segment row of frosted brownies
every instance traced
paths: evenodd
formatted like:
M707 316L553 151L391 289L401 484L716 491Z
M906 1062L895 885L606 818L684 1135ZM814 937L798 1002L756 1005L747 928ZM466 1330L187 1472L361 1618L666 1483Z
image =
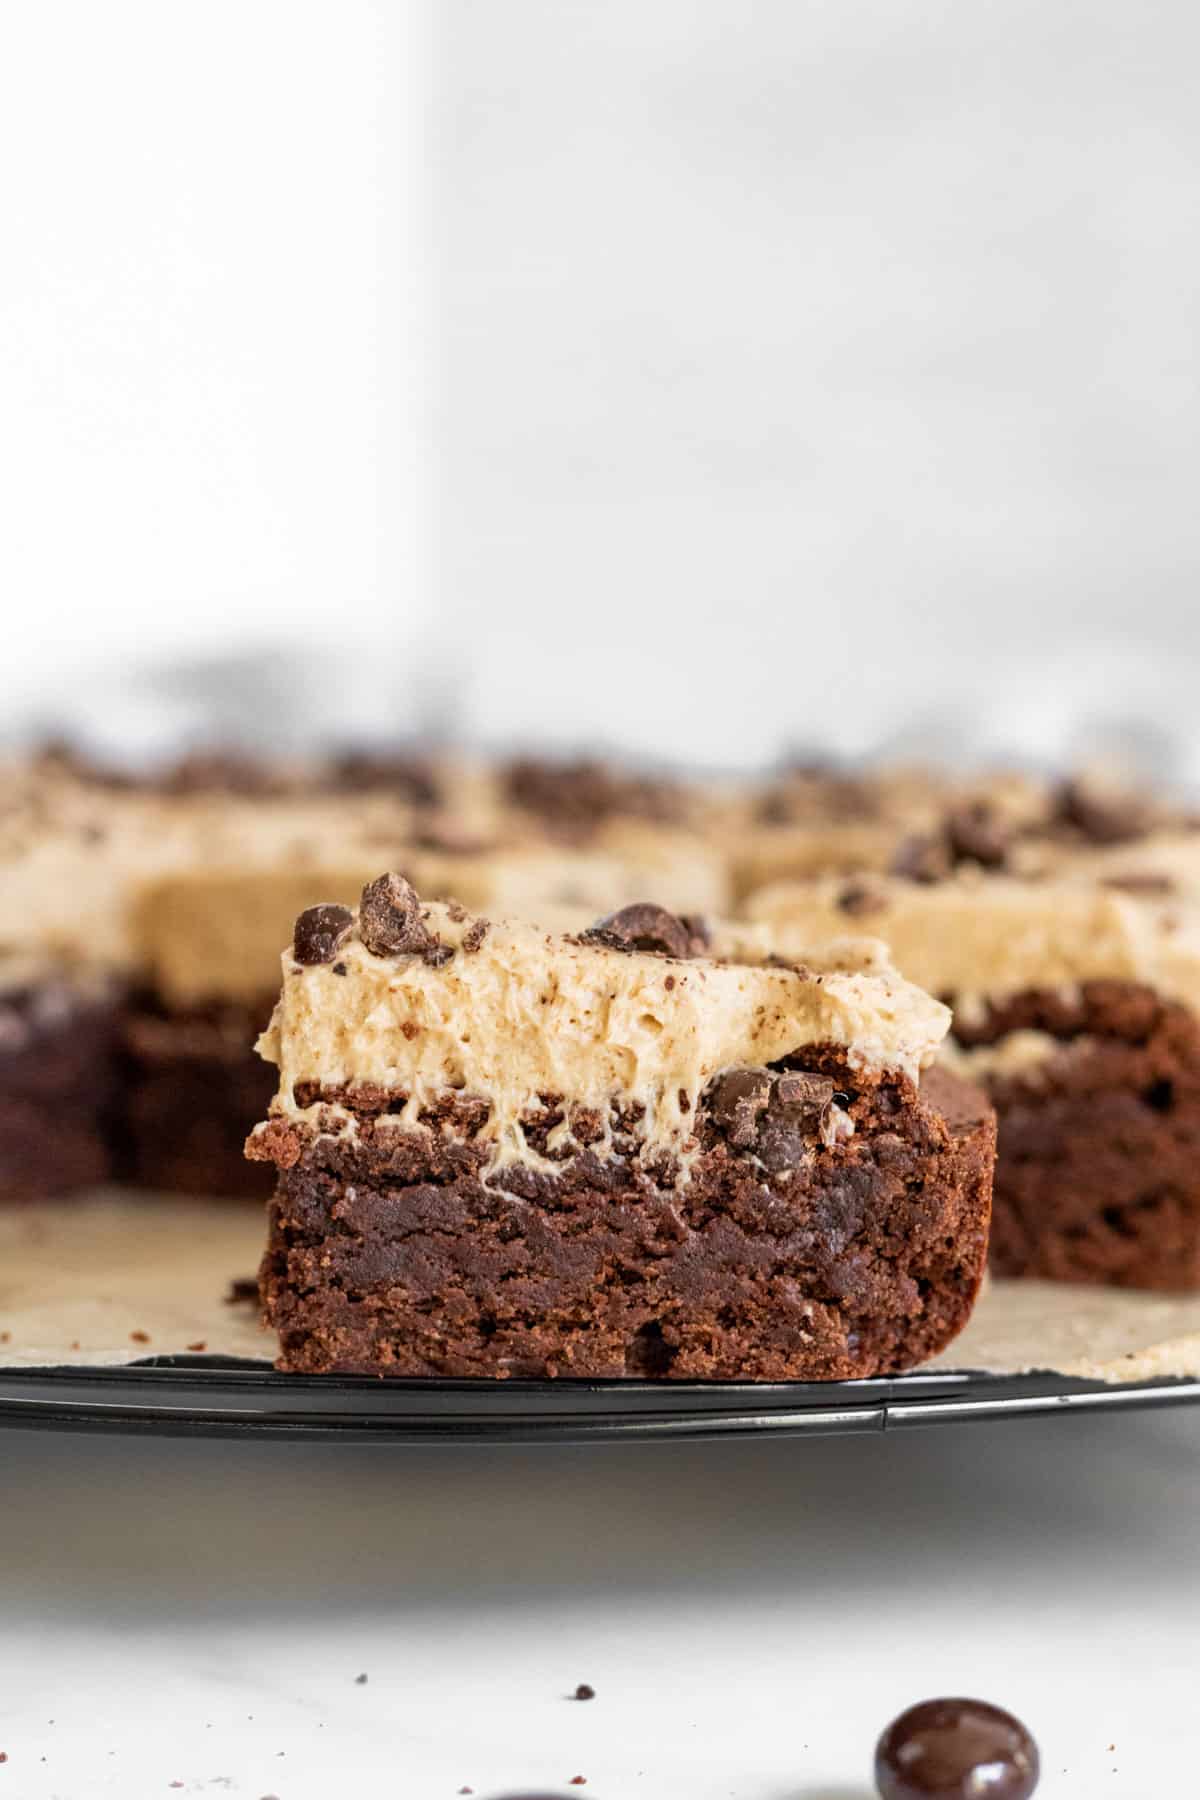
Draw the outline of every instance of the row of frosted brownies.
M1112 778L793 767L756 781L684 781L598 763L488 762L443 752L260 763L210 756L130 780L54 752L12 763L0 777L0 1199L19 1203L113 1179L165 1191L270 1196L262 1298L285 1368L435 1375L826 1379L907 1368L941 1350L968 1319L989 1256L994 1273L1182 1291L1200 1286L1200 832L1184 805Z

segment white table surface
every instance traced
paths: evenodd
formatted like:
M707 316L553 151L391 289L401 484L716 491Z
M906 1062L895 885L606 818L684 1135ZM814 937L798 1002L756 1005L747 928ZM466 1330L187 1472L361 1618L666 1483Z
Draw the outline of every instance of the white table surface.
M430 1800L539 1791L625 1800L870 1800L870 1748L886 1719L915 1698L963 1690L1009 1705L1033 1726L1044 1750L1043 1795L1158 1800L1195 1791L1200 1724L1196 1695L1200 1561L1200 1411L951 1426L884 1437L563 1448L438 1448L146 1441L9 1433L0 1438L0 1751L0 1800L226 1794L321 1800L343 1793ZM564 1697L583 1680L598 1690L590 1704Z

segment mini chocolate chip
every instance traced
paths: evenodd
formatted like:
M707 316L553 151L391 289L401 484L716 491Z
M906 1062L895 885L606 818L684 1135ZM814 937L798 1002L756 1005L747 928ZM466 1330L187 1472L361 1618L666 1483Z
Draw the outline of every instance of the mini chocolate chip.
M420 902L416 891L403 875L390 871L369 883L362 890L359 915L359 931L363 942L372 955L383 956L424 952L433 940L421 917Z
M1007 860L1011 839L1009 830L986 802L981 801L952 810L947 817L945 827L947 843L953 859L971 861L988 868L1001 868Z
M983 1702L958 1697L922 1702L899 1716L882 1734L875 1752L875 1781L882 1800L973 1800L974 1795L992 1800L1031 1800L1040 1776L1037 1746L1025 1726L1009 1713Z
M353 925L353 914L343 905L321 904L306 909L296 920L293 939L293 954L296 961L303 965L317 965L331 962L347 938Z
M837 899L838 909L852 916L858 916L887 909L888 901L887 896L866 884L860 883L853 883L842 890Z
M914 835L903 840L896 849L889 868L889 873L907 880L925 883L936 883L950 874L951 863L947 845L940 836Z
M767 1107L771 1094L772 1080L768 1070L756 1068L739 1068L726 1071L716 1079L709 1091L709 1108L714 1120L725 1132L730 1144L743 1149L754 1143L760 1117Z
M479 950L490 928L490 921L482 917L476 919L468 928L462 939L462 949L468 953L473 953Z
M661 954L685 960L691 953L691 933L683 920L663 907L649 902L631 904L600 920L596 926L581 935L581 941L599 943L612 948Z

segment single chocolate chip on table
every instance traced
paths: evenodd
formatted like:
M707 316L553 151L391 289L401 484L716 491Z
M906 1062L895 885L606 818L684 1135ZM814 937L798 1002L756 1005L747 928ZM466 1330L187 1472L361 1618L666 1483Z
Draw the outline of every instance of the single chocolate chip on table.
M882 1734L875 1752L875 1781L882 1800L1031 1800L1039 1779L1038 1747L1023 1724L1012 1715L985 1702L964 1698L943 1698L920 1703L899 1716Z
M353 925L353 916L349 909L341 905L323 904L310 907L300 914L296 921L293 938L293 956L298 963L308 966L332 962L347 938Z
M588 1683L579 1683L572 1697L577 1701L589 1701L595 1697L595 1689Z
M683 920L663 907L647 902L631 904L600 920L597 925L581 935L581 941L625 950L662 954L684 960L692 954L692 935Z

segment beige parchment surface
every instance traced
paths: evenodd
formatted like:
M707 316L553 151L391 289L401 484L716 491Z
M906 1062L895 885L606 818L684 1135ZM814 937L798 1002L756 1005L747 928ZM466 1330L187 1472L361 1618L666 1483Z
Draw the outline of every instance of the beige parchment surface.
M91 1197L0 1211L0 1366L108 1366L188 1351L271 1360L275 1346L251 1303L228 1304L230 1281L254 1275L263 1241L263 1211L256 1204L99 1192ZM1035 1369L1116 1382L1170 1376L1200 1377L1200 1295L1162 1296L1036 1283L993 1282L984 1294L967 1329L933 1367L1011 1373Z

